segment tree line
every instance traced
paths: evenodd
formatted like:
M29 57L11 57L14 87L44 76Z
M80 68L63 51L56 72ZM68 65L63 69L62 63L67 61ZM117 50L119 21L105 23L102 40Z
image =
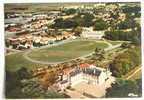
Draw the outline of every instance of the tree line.
M42 80L39 80L33 76L31 71L24 67L23 67L18 70L14 72L13 72L6 70L6 74L5 87L5 94L6 98L14 99L23 98L69 98L69 96L65 94L61 93L58 93L57 91L50 88L47 88L55 82L56 73L53 71L49 73L43 75Z
M141 30L140 32L141 29L140 28L136 30L127 31L119 30L105 31L105 35L104 38L111 40L119 40L126 41L130 41L134 44L136 45L140 45L141 43Z

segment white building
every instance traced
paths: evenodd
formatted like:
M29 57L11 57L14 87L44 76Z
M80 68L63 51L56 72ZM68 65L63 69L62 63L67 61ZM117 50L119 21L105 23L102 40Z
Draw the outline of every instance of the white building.
M60 80L62 80L58 83L60 88L62 89L60 90L63 90L67 88L68 86L72 86L76 84L81 83L83 81L84 81L91 84L97 85L101 85L107 81L111 76L112 73L109 70L102 68L97 67L93 65L86 64L82 64L78 66L72 69L73 68L63 70L63 74L62 72L61 76Z
M93 28L83 28L83 33L82 31L81 37L86 38L91 38L98 39L102 39L102 38L104 35L104 31L93 31Z

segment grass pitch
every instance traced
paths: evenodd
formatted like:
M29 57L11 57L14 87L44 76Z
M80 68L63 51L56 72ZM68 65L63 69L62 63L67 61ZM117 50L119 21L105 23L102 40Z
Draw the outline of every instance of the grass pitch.
M30 53L27 55L32 59L38 61L54 62L59 62L68 60L77 58L84 55L88 54L94 51L96 47L102 48L106 48L108 45L106 43L100 42L90 41L84 40L86 41L76 41L70 42L60 45L48 48L41 49L34 51L34 50Z
M94 51L96 47L105 48L109 46L105 43L101 42L90 41L86 40L84 41L77 41L71 42L56 46L48 48L40 49L36 49L27 55L32 59L37 61L54 62L58 62L73 59L90 53ZM19 52L19 53L8 55L5 58L6 62L5 63L6 69L11 71L15 71L22 67L25 67L29 69L33 69L33 68L41 66L45 66L47 64L42 64L34 63L28 60L23 57L24 52Z

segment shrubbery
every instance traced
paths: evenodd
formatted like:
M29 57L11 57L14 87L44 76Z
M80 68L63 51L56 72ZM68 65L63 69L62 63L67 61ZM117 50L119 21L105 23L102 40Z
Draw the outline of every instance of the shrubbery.
M136 48L131 49L133 48L129 48L126 52L120 54L116 57L115 58L112 63L111 63L109 67L111 71L114 76L120 77L124 75L132 69L137 66L141 64L141 56L140 47L134 47Z
M114 84L113 83L112 88L107 89L106 97L115 97L113 98L122 97L129 97L129 93L132 93L138 96L139 97L143 96L142 95L142 81L143 80L139 79L135 81L129 80L124 80L121 79L117 80L116 84Z

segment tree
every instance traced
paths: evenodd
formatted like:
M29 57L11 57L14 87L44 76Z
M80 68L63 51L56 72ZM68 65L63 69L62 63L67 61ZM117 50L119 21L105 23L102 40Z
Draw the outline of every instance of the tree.
M92 26L93 24L94 15L89 13L85 13L83 18L84 22L83 20L83 26L88 27Z
M134 44L136 45L140 45L141 41L141 33L139 29L135 30L133 30L129 32L121 31L117 30L113 31L105 31L105 34L104 38L112 40L117 40L130 41Z
M133 19L135 18L128 18L124 21L122 21L116 26L120 29L133 29L138 26L138 22L137 24L135 20Z
M97 31L102 30L106 30L108 27L107 23L101 19L100 19L96 21L95 20L94 29L95 30L99 30Z
M27 68L23 67L22 67L16 72L20 80L24 79L28 79L32 77L31 73L29 72Z
M63 18L57 18L59 19L55 19L54 22L55 22L52 26L53 28L58 27L56 28L62 27L63 23Z
M130 48L130 44L125 42L121 44L121 47L124 48Z
M103 49L99 48L96 47L95 50L95 54L97 55L102 53L103 51Z
M142 96L142 78L138 79L136 79L136 82L138 86L138 92L139 96Z
M92 25L94 24L93 19L95 18L93 14L87 13L78 13L78 15L77 15L72 18L75 23L77 23L77 26L86 27L94 26Z
M55 28L73 28L78 26L78 24L72 19L65 19L65 20L61 18L59 18L54 21L55 23L50 27Z
M57 79L57 75L56 72L52 71L50 72L45 74L41 80L41 84L43 88L47 90L49 86L50 86L55 83L56 79Z
M118 24L118 28L121 29L127 29L131 28L129 23L127 22L129 21L122 21Z
M75 28L74 27L73 31L75 34L75 36L80 36L82 32L82 27L79 26Z
M84 26L84 20L82 16L84 15L79 14L77 15L72 18L78 25L78 26L82 27L80 26Z
M9 47L11 43L9 42L11 41L6 40L5 43L6 47Z
M12 98L10 99L14 98L12 99L18 98L22 98L26 96L22 93L21 89L22 85L20 81L19 77L16 72L11 72L6 70L6 75L5 86L5 90L6 98Z
M30 79L32 78L29 79L29 78L22 81L19 77L19 74L16 72L14 72L6 71L6 80L5 84L6 90L5 89L6 98L14 99L23 98L28 98L26 99L31 98L66 98L70 97L62 93L59 93L50 89L48 90L44 88L43 88L40 86L44 84L43 83L48 83L44 85L46 85L50 86L51 85L55 82L56 78L56 73L53 71L49 73L48 74L50 75L46 75L42 78L44 78L44 81L40 81L40 82L36 79L38 78L34 78ZM26 75L23 73L27 72L25 68L23 68L18 71L18 72L22 72L22 75Z
M89 13L83 13L85 14L80 15L82 14L72 17L74 18L70 18L63 20L65 19L59 18L54 21L55 23L50 27L54 28L56 27L59 28L74 28L79 26L88 27L93 26L94 22L93 24L94 15Z
M139 91L139 87L137 83L136 82L136 81L129 80L125 80L119 79L120 80L116 80L116 84L114 84L113 83L112 88L107 89L106 97L129 97L128 94L131 93L138 94L136 95L141 96L140 92Z
M98 48L96 46L95 51L95 58L100 61L105 58L104 55L105 51L104 53L104 49Z
M72 19L66 19L65 21L64 19L62 26L63 24L63 28L74 28L78 26L78 24Z
M136 5L136 6L131 7L133 6L124 6L122 7L122 11L125 13L138 13L142 10L141 9L140 5Z
M68 15L75 14L77 10L73 8L69 8L71 9L67 9L62 12L66 13Z

